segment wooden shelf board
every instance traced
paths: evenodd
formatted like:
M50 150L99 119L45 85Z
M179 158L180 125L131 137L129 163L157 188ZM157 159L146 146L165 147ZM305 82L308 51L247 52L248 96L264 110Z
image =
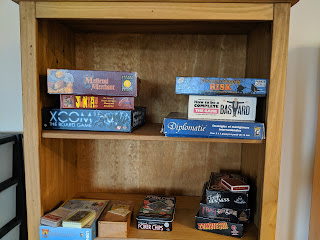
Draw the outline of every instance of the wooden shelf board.
M136 229L136 223L135 216L145 196L144 194L130 194L108 193L78 193L73 197L78 198L105 199L112 200L129 200L134 201L135 205L134 207L133 220L131 224L128 236L129 239L167 239L184 240L191 239L214 240L231 240L236 238L202 231L194 229L195 225L195 216L199 207L200 197L177 196L177 203L175 217L173 224L173 232L164 232L141 230ZM258 240L258 231L256 227L253 223L245 225L245 232L242 239L245 240ZM99 237L94 240L106 240L111 238L99 238ZM116 237L111 239L117 239Z
M185 142L210 142L233 143L264 143L264 140L237 139L230 139L208 138L193 138L171 137L165 137L160 131L163 124L155 123L147 124L130 133L108 132L79 131L74 131L52 130L42 130L42 137L45 138L71 139L94 139L117 140L135 140L158 141L162 141Z

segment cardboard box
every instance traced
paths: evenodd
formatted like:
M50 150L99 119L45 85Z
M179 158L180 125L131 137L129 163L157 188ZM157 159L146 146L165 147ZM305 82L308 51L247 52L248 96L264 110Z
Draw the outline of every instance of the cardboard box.
M242 139L255 139L260 140L265 138L265 131L263 123L253 122L242 122L224 121L206 120L202 120L188 119L186 114L178 113L170 113L164 120L163 131L166 137L187 137L210 138L219 138Z
M224 96L205 96L189 95L188 114L188 118L191 119L219 120L249 121L255 121L256 113L257 97L246 97Z
M47 78L48 94L68 94L91 95L121 96L130 96L134 97L137 96L137 73L133 72L102 71L90 71L78 70L56 69L47 69Z
M98 224L98 236L101 237L123 238L127 238L130 226L132 213L134 207L134 203L131 201L122 201L112 200L106 208L99 219ZM122 208L127 208L130 213L129 212L126 216L122 216L111 212L109 211L119 206L120 205L122 205Z
M268 79L238 78L223 78L201 77L176 77L176 94L195 95L240 95L260 97L266 96Z
M130 132L141 126L145 123L146 112L146 108L142 107L140 108L136 108L133 110L94 110L72 109L58 109L42 108L42 125L44 130L50 129L69 130L99 131L112 132Z
M60 95L60 108L63 109L98 109L115 110L113 109L122 110L130 110L134 109L134 97L123 97L101 96L95 95L97 96L91 95L62 95L64 94Z
M243 233L243 224L239 224L222 221L210 219L208 218L201 217L200 218L199 213L195 216L196 221L195 222L195 227L196 229L213 233L240 238L242 237Z

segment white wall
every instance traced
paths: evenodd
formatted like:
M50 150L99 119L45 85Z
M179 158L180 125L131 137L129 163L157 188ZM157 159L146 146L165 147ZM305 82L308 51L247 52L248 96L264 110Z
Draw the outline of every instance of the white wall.
M20 39L19 16L19 6L10 0L0 0L0 74L0 131L23 131L22 114L21 66L20 49Z
M312 183L316 122L320 83L320 47L320 4L320 0L301 0L298 4L292 8L291 17L289 53L285 108L280 186L277 227L277 240L307 240L308 236ZM0 70L1 74L0 81L0 131L22 131L22 113L19 32L19 23L18 6L10 0L0 0Z

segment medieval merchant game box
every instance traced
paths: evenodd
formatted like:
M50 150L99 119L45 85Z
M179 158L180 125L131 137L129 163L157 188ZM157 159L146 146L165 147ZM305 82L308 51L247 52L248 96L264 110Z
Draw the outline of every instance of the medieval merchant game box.
M47 69L47 76L48 94L68 94L91 95L121 96L130 96L134 97L137 96L137 74L133 72L100 71L69 70L65 69Z
M263 123L253 122L245 122L226 121L204 120L188 119L186 114L173 112L168 115L164 120L163 127L163 131L166 137L188 137L211 138L220 138L243 139L255 139L260 140L265 138L265 132Z
M249 96L262 97L266 95L267 91L267 79L238 78L223 78L201 77L176 77L176 94L195 95L244 95Z
M197 119L220 120L225 120L248 121L255 121L256 114L256 110L257 98L255 97L216 96L209 96L189 95L188 116L189 119Z
M99 131L114 132L130 132L141 126L145 123L146 111L146 107L140 107L133 110L100 110L66 109L60 109L42 108L42 126L44 130L50 129L69 130Z

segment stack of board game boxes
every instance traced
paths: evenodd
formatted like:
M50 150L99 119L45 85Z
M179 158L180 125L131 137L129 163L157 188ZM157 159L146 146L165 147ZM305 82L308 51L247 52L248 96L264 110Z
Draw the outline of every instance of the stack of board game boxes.
M92 131L130 132L141 126L145 123L146 108L142 107L134 107L134 99L137 95L138 82L136 72L94 71L75 70L57 69L48 69L47 74L47 85L49 94L60 94L60 108L42 108L42 115L43 129L79 130Z
M198 213L195 218L195 228L199 230L230 236L241 238L243 234L243 223L248 223L250 215L250 210L248 207L248 191L250 190L250 186L245 183L243 177L237 174L225 173L218 173L212 172L209 181L204 184L200 206Z
M267 90L267 79L235 78L221 78L199 77L176 77L176 94L182 94L189 95L188 115L181 113L171 112L164 120L164 134L168 137L191 137L214 138L254 139L260 140L265 138L265 133L264 124L255 121L256 115L257 97L262 97L266 96Z

